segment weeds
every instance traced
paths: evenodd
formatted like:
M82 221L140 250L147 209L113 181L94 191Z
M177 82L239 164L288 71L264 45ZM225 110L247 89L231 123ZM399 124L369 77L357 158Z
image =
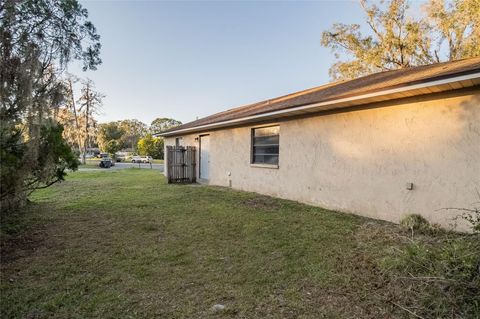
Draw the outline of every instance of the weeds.
M434 235L427 236L421 235L431 232L431 227L424 219L413 217L407 223L409 232L413 234L416 229L417 235L406 242L402 248L393 250L389 256L384 258L381 263L383 271L391 276L396 284L394 285L409 293L403 296L399 293L397 297L398 304L403 303L403 308L407 309L422 318L478 318L480 314L480 234L459 234L440 230L436 228Z

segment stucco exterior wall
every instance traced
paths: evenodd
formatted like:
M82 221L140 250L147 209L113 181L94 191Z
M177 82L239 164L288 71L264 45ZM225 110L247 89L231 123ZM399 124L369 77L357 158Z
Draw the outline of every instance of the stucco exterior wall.
M464 93L452 93L385 103L372 108L284 121L280 122L280 152L278 169L253 167L250 163L251 139L251 126L218 130L201 134L210 134L210 184L229 187L230 180L233 188L280 197L374 218L397 222L406 214L417 213L448 228L459 211L441 209L449 207L471 207L475 202L479 202L480 182L480 89ZM198 147L197 134L184 135L184 145L193 145ZM175 138L166 138L166 145L175 145ZM407 190L406 183L414 183L414 190ZM457 228L465 231L465 223Z

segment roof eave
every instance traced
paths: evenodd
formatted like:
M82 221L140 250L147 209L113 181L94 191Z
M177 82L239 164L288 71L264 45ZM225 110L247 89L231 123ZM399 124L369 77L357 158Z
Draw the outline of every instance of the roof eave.
M224 121L175 130L158 134L158 136L169 137L215 129L234 126L277 118L324 111L335 109L340 109L359 105L420 95L447 91L480 85L480 72L439 79L421 83L364 94L317 103L309 104L245 117Z

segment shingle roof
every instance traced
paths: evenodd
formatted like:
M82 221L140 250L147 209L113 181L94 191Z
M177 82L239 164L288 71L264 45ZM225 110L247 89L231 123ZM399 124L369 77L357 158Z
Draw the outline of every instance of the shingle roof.
M324 102L391 89L438 80L451 77L473 73L480 71L480 57L473 58L396 70L380 72L355 79L335 82L271 99L231 109L196 120L168 130L161 133L166 133L184 129L194 128L198 126L206 125L276 111L288 109L310 104Z

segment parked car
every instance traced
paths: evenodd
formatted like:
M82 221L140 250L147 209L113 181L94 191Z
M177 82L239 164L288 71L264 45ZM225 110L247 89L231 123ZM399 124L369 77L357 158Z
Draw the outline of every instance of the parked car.
M154 159L150 156L142 156L142 161L145 163L151 163L153 160Z
M104 168L109 168L115 165L114 161L109 157L102 157L102 158L99 164L99 167Z
M137 156L132 156L131 162L134 163L140 163L141 161L141 156L139 156L135 155Z
M151 163L153 159L151 156L140 156L136 155L138 156L133 156L131 161L133 162L131 163Z

